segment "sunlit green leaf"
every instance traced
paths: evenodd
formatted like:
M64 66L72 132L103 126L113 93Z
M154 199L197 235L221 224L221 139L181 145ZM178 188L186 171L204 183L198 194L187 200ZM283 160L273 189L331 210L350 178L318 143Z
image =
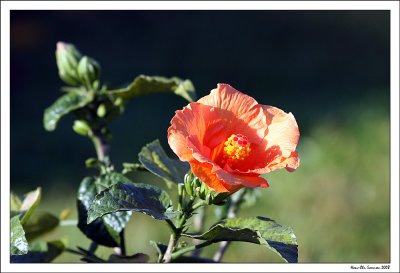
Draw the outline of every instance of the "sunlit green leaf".
M44 115L43 123L46 130L51 131L55 130L58 122L63 116L75 110L83 107L88 104L92 101L94 97L93 93L89 92L71 92L65 94L57 99L52 105L45 110Z
M10 198L10 210L13 211L19 211L22 204L22 200L20 199L18 195L17 195L12 192L11 191Z
M32 214L38 205L41 199L41 189L40 187L35 190L30 192L25 195L20 208L19 209L20 213L21 211L22 213L21 225L25 225L29 218Z
M188 164L181 161L172 159L168 157L163 149L160 144L159 140L156 140L143 147L139 155L139 160L143 165L147 169L154 174L168 181L176 183L184 183L184 175L188 172L189 168Z
M65 243L60 240L48 242L42 241L36 241L30 244L28 253L21 255L16 256L11 256L11 263L49 263L62 253L66 247Z
M27 253L28 251L28 243L25 237L25 233L23 228L20 222L20 215L15 215L17 216L12 217L10 221L10 237L11 235L10 244L10 251L11 255L22 255Z
M99 244L110 247L116 247L120 245L120 233L125 227L131 216L132 212L119 212L107 215L94 221L87 225L87 217L89 208L93 201L97 193L95 179L90 177L85 177L81 183L78 194L78 228L90 239ZM102 181L107 184L112 182ZM111 176L115 178L117 176Z
M51 231L58 226L60 221L59 221L58 217L51 214L51 213L40 211L35 211L30 218L23 226L23 227L25 231L27 240L30 241L42 235Z
M144 213L160 220L173 218L178 214L171 211L171 208L169 208L170 200L167 193L159 188L151 185L138 183L129 183L131 182L123 183L119 182L111 186L97 195L93 201L88 213L88 223L90 223L102 216L111 213L119 211L134 211Z
M240 241L253 243L263 245L277 253L286 261L290 263L296 263L298 260L298 249L296 237L290 227L280 225L268 218L260 217L254 218L239 218L227 219L220 222L211 227L208 231L200 235L185 234L185 236L201 240L205 240L214 242L225 241Z
M172 92L182 97L191 102L195 100L196 97L194 88L192 82L189 80L183 80L176 77L168 78L157 76L151 76L139 75L134 81L125 88L113 90L110 90L109 93L116 96L126 100L131 99L138 96L164 92Z

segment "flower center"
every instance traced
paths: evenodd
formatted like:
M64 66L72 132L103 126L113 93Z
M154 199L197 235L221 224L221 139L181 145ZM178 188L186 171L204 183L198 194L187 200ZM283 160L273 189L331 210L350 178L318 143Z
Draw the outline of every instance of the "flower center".
M249 141L248 141L247 137L241 134L233 134L224 142L223 157L223 163L229 163L227 162L235 163L244 159L248 156L251 150Z

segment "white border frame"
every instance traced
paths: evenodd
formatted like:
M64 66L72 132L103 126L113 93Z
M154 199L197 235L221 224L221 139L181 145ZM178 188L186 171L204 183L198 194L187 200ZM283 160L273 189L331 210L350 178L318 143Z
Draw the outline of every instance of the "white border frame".
M212 2L204 1L157 1L149 2L103 1L11 1L6 2L2 1L1 6L1 160L1 264L2 272L70 272L76 271L95 272L149 272L153 271L168 272L251 272L293 272L297 271L312 272L341 272L352 271L351 266L378 266L379 264L270 264L201 264L192 265L175 264L51 264L10 264L9 257L9 203L10 181L10 53L10 10L128 10L222 10L356 10L391 10L391 16L391 77L390 128L391 152L390 157L391 171L390 203L391 211L391 242L390 257L391 261L389 270L379 270L383 272L399 272L399 2L393 1L272 1L216 1ZM355 271L372 271L367 269L352 270Z

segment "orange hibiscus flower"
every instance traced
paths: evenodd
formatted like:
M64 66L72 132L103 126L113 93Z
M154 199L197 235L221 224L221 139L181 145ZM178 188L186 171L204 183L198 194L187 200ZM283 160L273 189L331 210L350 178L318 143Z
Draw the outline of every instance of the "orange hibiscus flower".
M269 187L267 181L259 175L278 169L285 168L289 171L294 171L299 165L299 160L296 148L300 135L296 121L293 115L285 112L275 107L258 104L255 99L238 91L227 84L218 84L217 88L212 90L210 94L198 100L177 111L168 130L168 141L171 148L181 160L189 162L192 172L210 188L218 192L232 192L244 187Z

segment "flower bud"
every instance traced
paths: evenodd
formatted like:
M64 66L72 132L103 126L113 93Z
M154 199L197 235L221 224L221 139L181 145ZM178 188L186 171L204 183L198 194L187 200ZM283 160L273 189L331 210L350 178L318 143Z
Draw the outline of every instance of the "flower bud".
M192 172L190 171L189 173L185 174L184 179L184 183L185 189L188 195L193 197L195 196L195 192L193 187L192 184L194 176Z
M77 133L84 136L87 136L90 130L90 128L89 126L85 121L81 120L75 120L75 121L73 125L73 130Z
M101 118L102 118L107 114L107 110L105 104L104 105L103 103L99 105L97 109L97 116Z
M100 65L93 59L86 56L85 56L80 59L77 69L79 78L80 78L82 82L89 84L91 84L99 78L100 72Z
M56 52L56 60L58 68L60 78L66 83L75 86L80 84L80 80L78 76L77 69L78 64L81 58L81 55L74 45L61 42L58 42Z

